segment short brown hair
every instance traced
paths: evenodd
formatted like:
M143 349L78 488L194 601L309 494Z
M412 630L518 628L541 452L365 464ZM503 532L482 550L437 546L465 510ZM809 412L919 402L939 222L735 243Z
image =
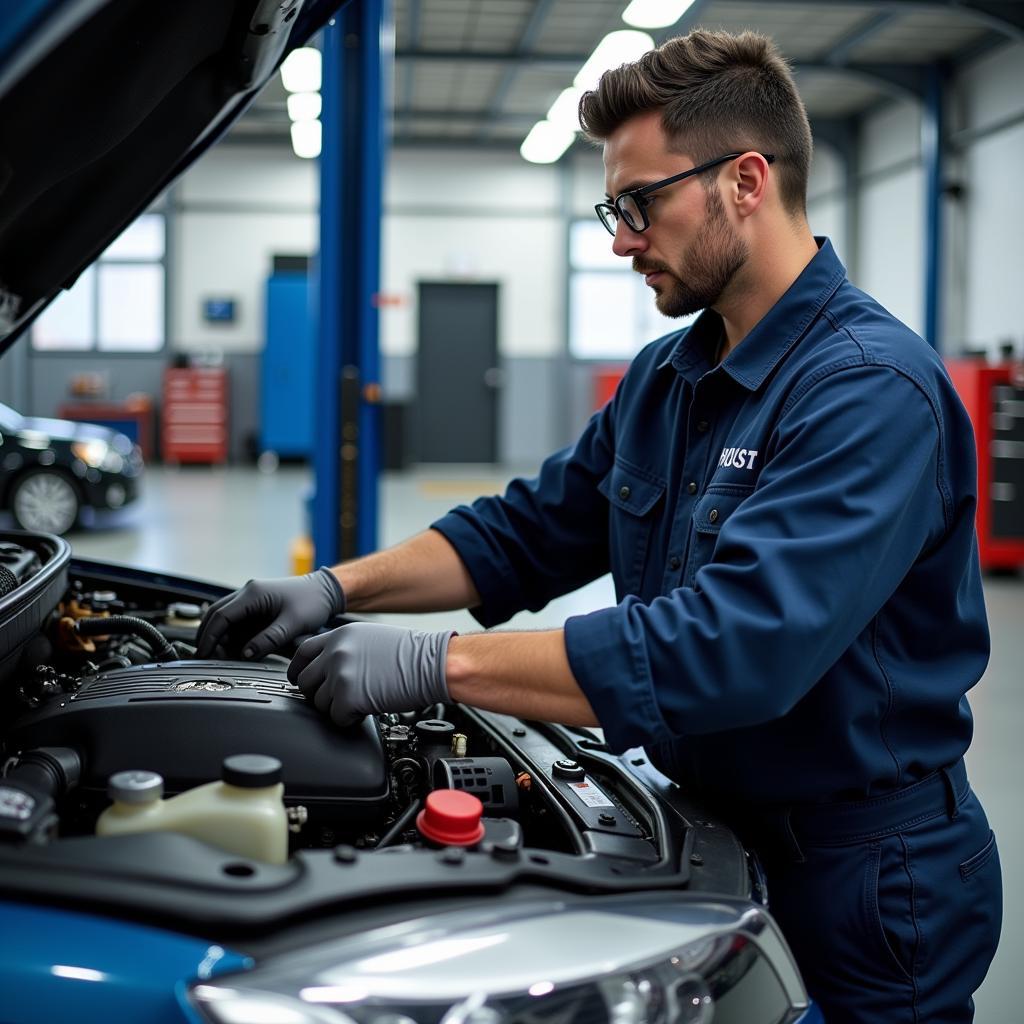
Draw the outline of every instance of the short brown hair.
M592 140L604 140L631 117L652 110L662 110L662 126L675 148L680 148L698 164L739 149L776 155L782 205L791 213L805 213L807 185L813 142L806 112L789 67L771 39L754 31L737 34L699 30L670 40L635 61L603 74L596 89L583 94L578 108L581 127ZM710 180L718 173L709 171Z

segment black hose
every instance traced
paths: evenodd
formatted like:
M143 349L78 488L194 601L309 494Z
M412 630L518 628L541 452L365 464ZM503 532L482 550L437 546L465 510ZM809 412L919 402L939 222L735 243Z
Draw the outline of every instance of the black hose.
M378 850L389 845L405 831L421 808L422 800L414 799L373 849Z
M158 661L179 661L179 655L162 634L151 624L141 619L131 616L121 615L106 617L87 617L76 620L75 632L83 636L122 635L133 635L147 644Z
M16 781L58 800L78 784L81 774L81 759L76 750L62 747L50 747L31 750L20 755L16 764L7 773L5 777L8 781Z

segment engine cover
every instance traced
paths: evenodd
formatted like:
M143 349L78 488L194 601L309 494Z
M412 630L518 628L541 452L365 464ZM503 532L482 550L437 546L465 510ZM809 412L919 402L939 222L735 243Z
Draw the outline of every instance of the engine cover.
M112 670L85 679L78 691L21 717L8 735L8 751L22 751L43 746L66 746L77 750L84 763L79 793L105 794L109 775L125 769L146 769L158 772L165 779L165 792L170 795L219 778L223 757L244 752L272 755L282 762L286 801L343 812L348 821L377 819L388 798L388 771L382 741L372 718L343 731L318 712L287 679L283 667L227 661L183 661Z

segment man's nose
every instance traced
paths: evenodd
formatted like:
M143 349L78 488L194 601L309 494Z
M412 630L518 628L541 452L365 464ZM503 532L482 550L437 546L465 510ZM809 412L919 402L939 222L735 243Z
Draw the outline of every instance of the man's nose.
M613 241L613 252L618 256L622 257L631 256L646 250L648 246L647 240L644 233L634 231L625 221L624 217L619 217L616 223L616 229Z

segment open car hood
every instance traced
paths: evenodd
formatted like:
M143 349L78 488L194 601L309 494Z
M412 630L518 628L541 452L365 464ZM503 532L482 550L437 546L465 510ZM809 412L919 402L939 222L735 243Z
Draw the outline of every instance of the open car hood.
M7 349L44 307L74 280L141 212L240 116L290 51L306 43L344 0L176 0L171 4L146 0L19 0L0 25L0 353Z

